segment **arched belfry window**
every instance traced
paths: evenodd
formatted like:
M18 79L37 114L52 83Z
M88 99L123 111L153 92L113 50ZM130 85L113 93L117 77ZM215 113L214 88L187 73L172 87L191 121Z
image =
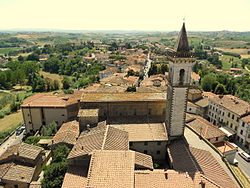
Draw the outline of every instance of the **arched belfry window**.
M181 69L179 73L179 84L182 85L184 84L184 82L185 70L183 69Z

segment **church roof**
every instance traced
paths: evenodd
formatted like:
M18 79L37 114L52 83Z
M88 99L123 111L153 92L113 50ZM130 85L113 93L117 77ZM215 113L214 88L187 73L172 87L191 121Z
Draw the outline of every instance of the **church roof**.
M176 51L179 52L189 52L190 49L189 48L188 40L187 35L186 29L185 27L185 23L183 23L183 25L179 34L179 35Z

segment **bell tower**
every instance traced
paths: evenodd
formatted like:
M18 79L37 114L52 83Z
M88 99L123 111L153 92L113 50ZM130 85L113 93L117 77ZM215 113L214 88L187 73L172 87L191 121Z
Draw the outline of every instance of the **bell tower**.
M195 62L195 59L193 55L190 51L185 25L184 22L179 35L176 49L168 53L168 57L170 61L169 65L169 69L168 80L169 84L167 90L167 100L166 119L166 123L168 131L169 139L174 139L183 136L184 132L185 122L185 116L187 104L187 100L188 90L190 85L191 79L192 68Z

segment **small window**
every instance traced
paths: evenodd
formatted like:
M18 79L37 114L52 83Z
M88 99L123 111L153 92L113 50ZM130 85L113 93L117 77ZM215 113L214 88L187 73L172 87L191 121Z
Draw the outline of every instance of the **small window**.
M193 109L189 108L189 112L190 111Z
M232 114L232 119L234 119L234 114Z
M144 142L144 145L147 146L148 144L148 142Z
M224 116L224 112L223 111L222 116Z
M146 150L144 150L144 154L147 154L149 152Z
M243 130L242 131L241 129L240 134L243 135Z
M237 131L237 127L235 127L234 130Z
M31 124L31 121L27 122L30 124Z
M230 111L228 114L228 117L230 117Z
M218 141L218 137L216 137L216 141Z
M233 125L232 122L230 126L232 129Z
M62 116L65 116L63 113Z
M245 122L242 122L242 127L246 126L245 125Z
M161 141L157 141L157 145L161 145Z
M157 155L159 155L161 153L160 150L157 150Z

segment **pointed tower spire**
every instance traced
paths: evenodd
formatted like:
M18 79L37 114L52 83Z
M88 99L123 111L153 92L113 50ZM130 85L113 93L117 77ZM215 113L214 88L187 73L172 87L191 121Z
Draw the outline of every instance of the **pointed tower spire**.
M189 52L190 49L189 48L188 40L185 26L185 22L183 22L183 25L179 34L178 41L177 45L176 52Z

